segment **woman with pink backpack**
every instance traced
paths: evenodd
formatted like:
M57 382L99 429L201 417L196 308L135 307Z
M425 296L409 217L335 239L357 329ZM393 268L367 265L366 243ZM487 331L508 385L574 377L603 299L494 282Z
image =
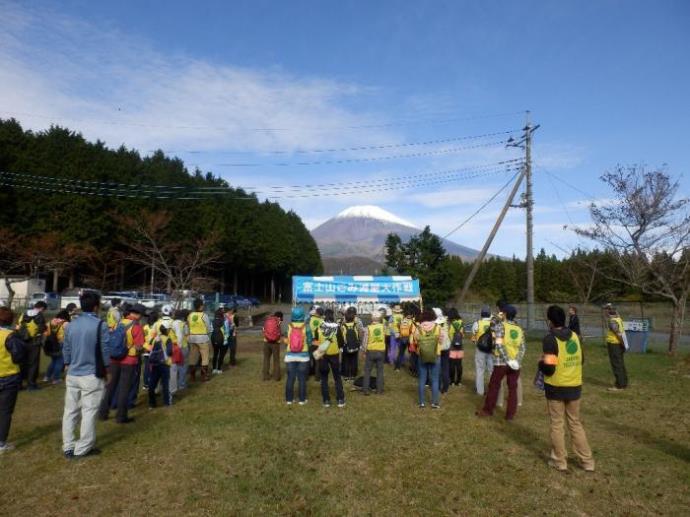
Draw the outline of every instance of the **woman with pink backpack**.
M299 405L305 405L307 402L307 377L309 369L310 356L309 349L312 340L310 328L305 323L305 315L304 310L300 307L296 307L292 309L291 318L291 322L288 326L285 360L287 371L287 377L285 393L286 402L289 406L293 404L294 394L294 384L296 379L298 382L298 393Z

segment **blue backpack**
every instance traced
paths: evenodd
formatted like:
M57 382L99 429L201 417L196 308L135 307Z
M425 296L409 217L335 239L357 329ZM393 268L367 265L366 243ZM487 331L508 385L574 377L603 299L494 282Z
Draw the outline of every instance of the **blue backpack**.
M168 357L168 355L165 349L168 345L170 341L166 336L164 345L162 339L156 339L151 350L148 361L149 365L153 365L166 364Z
M120 360L126 357L128 353L127 338L127 331L133 324L131 323L126 326L122 323L118 323L115 328L109 331L110 355L112 359Z

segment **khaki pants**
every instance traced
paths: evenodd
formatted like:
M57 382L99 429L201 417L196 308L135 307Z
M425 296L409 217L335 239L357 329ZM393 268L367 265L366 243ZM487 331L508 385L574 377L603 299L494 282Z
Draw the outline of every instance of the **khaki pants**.
M263 376L263 380L268 380L272 377L276 381L280 381L281 376L280 353L281 343L272 343L264 342L263 347L263 368L262 372ZM272 358L273 370L271 375L270 368Z
M573 450L583 468L587 470L594 470L595 465L585 431L580 421L579 415L580 409L580 400L567 401L547 399L547 406L550 418L550 435L552 447L550 456L557 469L567 469L567 455L564 424L567 420L567 426L570 432Z
M199 360L199 355L201 358L201 367L207 367L209 363L209 342L197 344L189 344L190 349L188 365L195 367Z

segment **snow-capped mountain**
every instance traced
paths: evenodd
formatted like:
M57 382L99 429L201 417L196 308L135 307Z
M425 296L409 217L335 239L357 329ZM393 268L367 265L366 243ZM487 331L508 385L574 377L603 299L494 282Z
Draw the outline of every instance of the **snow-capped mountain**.
M385 250L385 240L389 233L397 233L404 242L412 236L421 232L421 228L410 222L377 206L366 205L349 207L311 231L323 258L340 258L365 257L380 264L384 262ZM477 256L478 251L446 240L442 240L444 247L449 254L459 256L466 259L472 259ZM332 260L324 265L329 265L327 273L339 273L337 264L331 266ZM372 271L362 271L361 273L375 273Z

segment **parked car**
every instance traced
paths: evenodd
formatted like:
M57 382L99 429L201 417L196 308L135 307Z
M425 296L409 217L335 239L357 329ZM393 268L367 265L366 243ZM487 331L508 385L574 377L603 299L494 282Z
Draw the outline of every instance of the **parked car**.
M49 292L37 292L33 293L29 302L30 306L32 306L36 303L40 301L44 301L47 305L48 310L57 310L60 305L60 297L57 293Z

